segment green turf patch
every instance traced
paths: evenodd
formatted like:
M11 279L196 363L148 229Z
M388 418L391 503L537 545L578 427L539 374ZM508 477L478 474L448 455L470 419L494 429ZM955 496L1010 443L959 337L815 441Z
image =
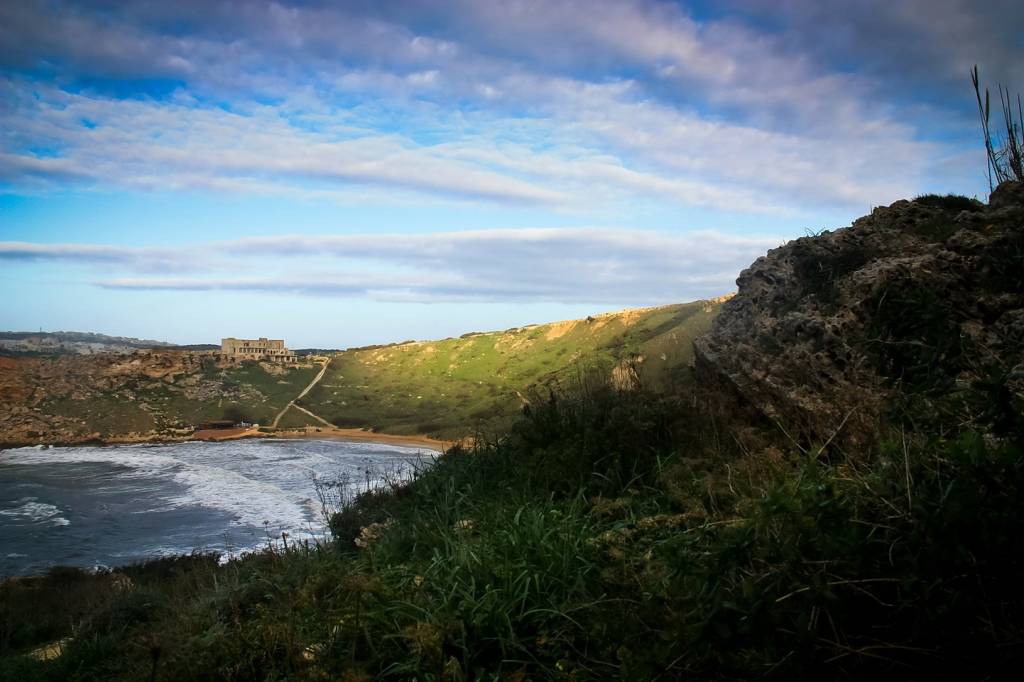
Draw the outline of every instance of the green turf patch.
M443 438L456 438L482 431L500 431L512 421L538 386L573 380L578 373L598 367L609 376L613 367L627 357L643 356L643 377L650 387L669 387L687 379L694 338L708 330L719 306L700 302L513 329L504 332L480 333L436 341L349 350L335 356L322 382L301 401L310 410L341 427L364 427L391 433L421 433Z

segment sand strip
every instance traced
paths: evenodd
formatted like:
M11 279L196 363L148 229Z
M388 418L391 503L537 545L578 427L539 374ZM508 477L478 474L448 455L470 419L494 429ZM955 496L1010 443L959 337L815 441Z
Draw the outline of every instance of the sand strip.
M400 435L377 433L360 429L348 428L307 427L303 429L281 430L267 434L261 434L269 437L284 438L341 440L374 442L412 447L420 447L441 452L455 444L451 441L443 441L420 435Z

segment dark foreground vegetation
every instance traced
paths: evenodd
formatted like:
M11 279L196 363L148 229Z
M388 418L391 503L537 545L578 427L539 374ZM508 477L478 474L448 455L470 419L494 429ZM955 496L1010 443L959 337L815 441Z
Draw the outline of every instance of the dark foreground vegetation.
M210 556L162 560L100 576L62 568L44 578L7 581L0 589L0 679L494 679L862 679L871 674L909 678L987 679L1024 662L1024 582L1020 539L1024 536L1024 473L1019 432L997 438L977 419L964 429L916 430L898 414L873 446L846 453L829 443L796 443L766 425L723 416L734 412L691 395L616 391L599 382L580 381L574 390L537 394L507 439L448 452L407 486L390 486L344 502L332 519L334 544L280 547L221 566ZM61 654L43 662L38 648L63 638Z

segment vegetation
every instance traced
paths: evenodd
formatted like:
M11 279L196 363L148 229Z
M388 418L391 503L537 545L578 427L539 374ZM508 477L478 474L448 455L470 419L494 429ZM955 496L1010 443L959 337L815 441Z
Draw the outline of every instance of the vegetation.
M993 423L975 419L939 433L900 412L875 444L847 454L817 443L792 443L781 432L728 416L694 392L615 391L602 374L582 374L559 390L538 389L506 438L451 450L407 486L389 485L340 502L331 518L333 544L282 544L224 566L203 557L163 560L104 576L61 570L46 577L5 583L0 591L0 676L22 679L282 679L507 679L850 678L902 675L984 678L1024 658L1024 590L1018 538L1024 530L1024 475L1021 430L993 438ZM68 635L59 656L45 662L27 654Z
M990 124L990 94L987 87L982 98L977 65L971 71L972 82L976 95L988 164L987 168L990 188L1007 181L1024 181L1024 112L1019 93L1014 100L1009 89L999 85L998 90L1003 121L1003 128L993 133ZM1013 114L1016 107L1016 120Z
M221 419L268 424L283 407L309 383L319 370L319 366L271 368L256 362L247 362L221 369L211 362L205 365L202 374L180 376L174 381L148 380L144 377L135 378L116 388L96 389L83 382L75 394L51 398L39 406L44 414L75 418L105 437L131 432L161 431L198 425L207 421Z
M692 356L692 340L707 330L719 306L708 301L639 310L633 310L566 322L531 326L490 333L478 333L432 342L416 342L349 350L334 356L325 379L298 404L342 428L366 428L396 434L424 434L451 440L478 432L494 434L506 432L527 400L531 386L562 382L582 371L591 369L610 374L615 366L627 359L641 356L645 376L650 388L668 388L684 382Z
M267 550L222 565L212 556L181 557L93 575L69 568L0 584L0 679L37 679L514 679L731 679L998 678L1024 661L1024 550L1024 409L1018 346L963 332L971 323L1016 325L1024 270L1024 232L987 227L994 241L983 263L958 279L894 277L856 303L869 313L861 330L847 334L893 393L889 411L868 436L846 439L836 432L815 442L798 429L746 412L732 394L686 380L691 338L716 313L712 305L679 306L441 341L359 349L337 355L324 381L302 404L342 425L444 433L462 420L507 427L499 438L480 428L471 447L454 447L406 484L393 481L345 498L346 481L320 483L331 539L315 544L268 537ZM792 259L804 296L838 310L837 282L874 257L864 249L821 255L805 248ZM949 239L944 223L975 204L964 197L927 195L905 210L918 222L904 226L934 240ZM244 385L279 405L299 387L250 365L206 376L242 396ZM292 410L284 423L308 424L308 415ZM783 342L766 332L765 344Z
M142 432L152 430L157 425L152 415L135 403L126 401L123 396L114 391L86 399L77 399L67 396L50 400L44 403L42 407L46 413L76 418L88 423L91 428L102 435L127 432Z
M532 326L491 333L475 333L434 342L411 342L350 350L334 355L322 381L296 404L340 428L359 428L402 435L423 434L451 441L479 433L500 434L510 427L533 385L557 383L585 369L597 368L608 376L625 361L641 366L648 386L666 389L685 383L695 337L707 331L720 305L705 301L601 315L581 320ZM6 358L1 382L13 401L41 417L29 431L16 419L0 425L6 443L73 442L95 438L110 439L181 435L180 430L214 420L227 419L266 425L309 384L322 367L315 362L292 367L252 361L225 366L209 355L163 350L141 355L58 356L43 358ZM277 425L282 428L323 426L323 421L291 408Z
M248 387L258 392L259 399L236 402L233 407L246 413L247 421L258 423L270 423L275 415L289 403L319 372L320 365L280 368L280 373L268 371L262 364L255 362L245 362L225 370L220 375L225 383Z
M982 211L985 205L978 200L961 195L951 194L942 195L932 194L918 195L913 201L917 204L957 212L962 211L977 212Z

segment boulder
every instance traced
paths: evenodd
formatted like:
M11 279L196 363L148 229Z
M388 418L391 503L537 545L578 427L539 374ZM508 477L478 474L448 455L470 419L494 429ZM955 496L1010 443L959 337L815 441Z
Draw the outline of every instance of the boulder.
M710 332L695 341L696 375L703 385L725 387L737 400L805 442L870 440L899 396L945 394L995 378L1016 400L1024 346L1024 184L1006 182L992 193L989 205L959 197L926 196L881 207L845 228L797 239L767 253L739 275L737 294L724 305Z

